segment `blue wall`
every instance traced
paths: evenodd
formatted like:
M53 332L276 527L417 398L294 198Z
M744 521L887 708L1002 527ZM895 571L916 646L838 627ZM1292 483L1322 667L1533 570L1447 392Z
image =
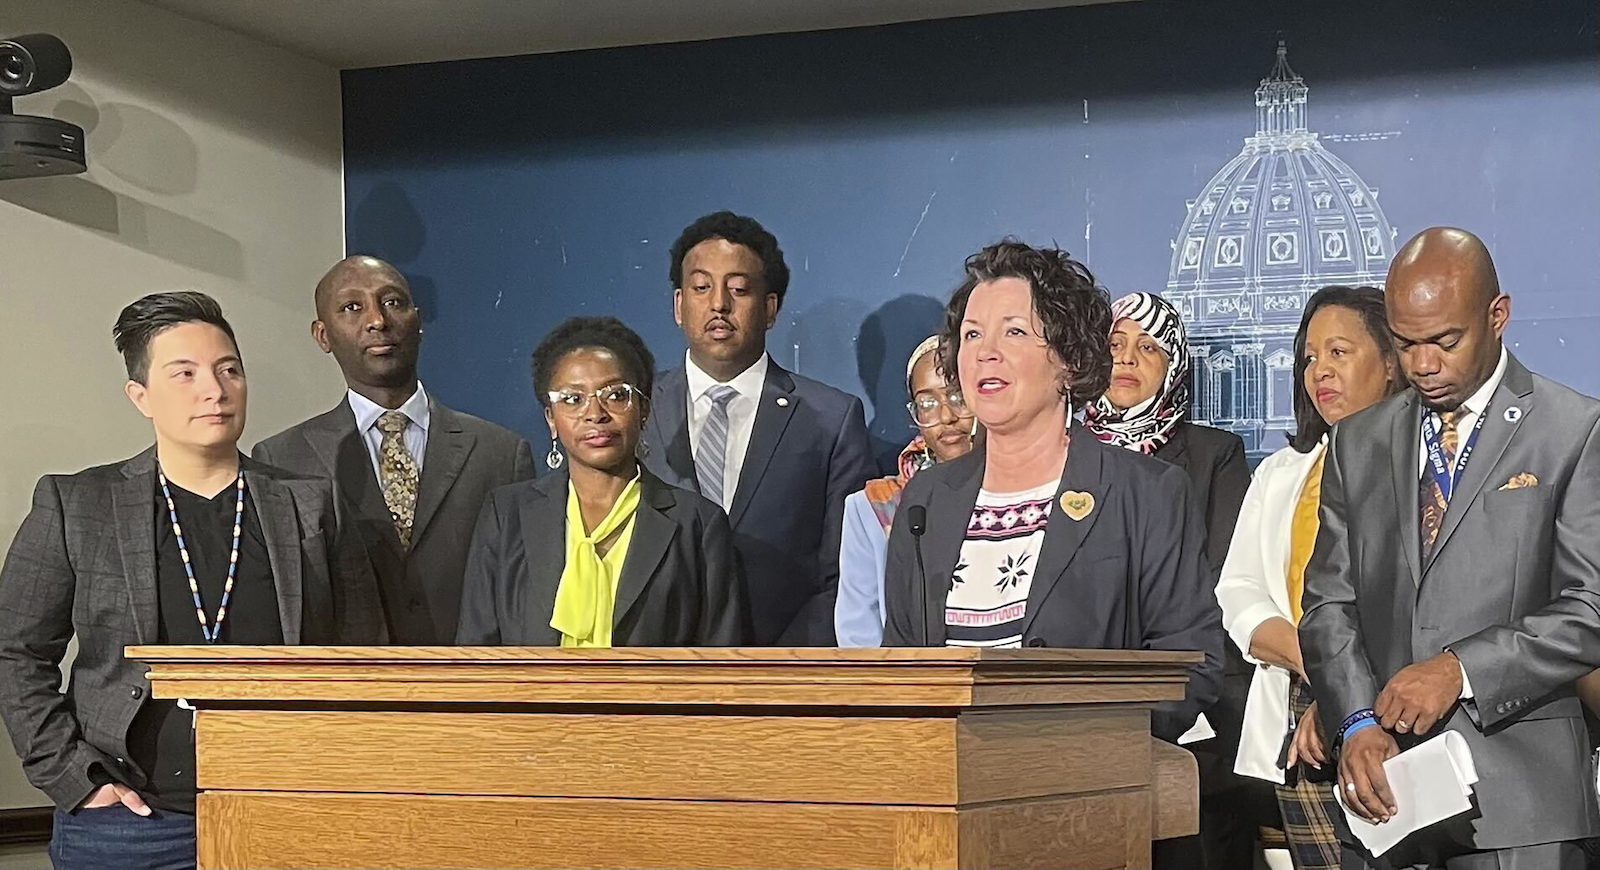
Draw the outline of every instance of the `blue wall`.
M1149 1L850 30L354 71L344 74L348 248L389 258L407 273L427 314L422 376L445 402L547 440L529 385L528 355L546 330L573 313L617 313L640 331L667 367L680 361L684 343L671 318L667 248L686 222L718 207L758 216L780 239L795 277L769 346L780 363L863 396L884 451L908 437L901 378L905 354L933 328L965 255L1005 234L1058 243L1085 259L1112 292L1163 288L1186 205L1256 128L1254 91L1286 38L1290 62L1310 87L1308 127L1374 189L1400 240L1433 223L1466 226L1489 241L1514 304L1511 344L1530 366L1592 395L1600 384L1600 84L1599 6L1591 2L1213 3Z

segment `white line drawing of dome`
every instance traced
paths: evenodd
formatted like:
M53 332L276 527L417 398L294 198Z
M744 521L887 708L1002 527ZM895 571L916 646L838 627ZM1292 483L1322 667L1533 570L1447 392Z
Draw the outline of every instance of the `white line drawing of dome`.
M1286 43L1279 41L1275 65L1256 91L1257 129L1234 158L1227 162L1187 205L1187 215L1174 242L1165 296L1183 313L1190 338L1192 389L1191 420L1239 433L1254 461L1281 445L1277 434L1293 431L1293 338L1306 300L1320 287L1332 284L1381 286L1395 247L1395 232L1378 203L1378 193L1307 130L1307 86L1288 64Z

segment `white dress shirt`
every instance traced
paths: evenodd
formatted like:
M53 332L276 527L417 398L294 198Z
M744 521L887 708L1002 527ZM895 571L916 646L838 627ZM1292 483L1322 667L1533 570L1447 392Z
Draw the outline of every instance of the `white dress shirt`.
M765 383L768 367L768 357L764 352L757 362L725 384L739 393L727 402L728 432L726 442L722 507L726 511L731 509ZM701 433L714 404L706 392L720 383L698 367L686 353L688 417L691 448L697 457Z
M1450 470L1453 477L1457 473L1461 456L1460 447L1464 446L1503 378L1507 366L1508 354L1503 345L1496 368L1487 381L1461 405L1467 411L1456 423L1458 449ZM1419 490L1422 477L1427 471L1428 448L1425 430L1419 426ZM1475 695L1463 664L1461 667L1462 686L1459 697L1463 699L1471 699ZM1423 415L1431 413L1424 406Z
M398 409L410 421L403 435L404 444L417 466L420 475L424 459L430 415L427 395L419 380L415 393ZM361 435L372 463L374 473L381 483L380 462L380 450L383 434L376 425L380 416L388 410L350 389L346 395L355 417L357 430Z

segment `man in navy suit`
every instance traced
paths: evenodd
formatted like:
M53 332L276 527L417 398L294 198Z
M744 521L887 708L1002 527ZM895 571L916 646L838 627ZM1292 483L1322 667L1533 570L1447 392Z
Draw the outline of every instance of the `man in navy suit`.
M671 250L674 316L689 343L685 364L658 376L645 433L647 467L665 481L699 492L727 510L746 575L756 644L781 646L831 646L844 499L875 475L862 404L858 398L783 369L769 358L764 344L784 299L790 275L775 237L754 220L723 211L700 218L683 231Z

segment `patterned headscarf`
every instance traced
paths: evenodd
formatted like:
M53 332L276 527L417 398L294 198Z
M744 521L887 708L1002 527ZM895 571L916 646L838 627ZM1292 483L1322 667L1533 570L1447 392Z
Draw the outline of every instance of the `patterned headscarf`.
M896 461L897 475L868 481L865 486L866 498L887 535L897 508L901 492L908 481L919 471L933 464L933 458L920 432L900 453ZM912 375L917 362L926 355L938 349L940 337L936 334L922 341L913 351L908 359L906 367L906 383L908 395L912 394Z
M1149 454L1153 453L1167 442L1176 426L1187 416L1190 398L1189 374L1190 364L1186 332L1179 312L1167 301L1152 293L1138 292L1124 296L1113 303L1111 321L1113 329L1123 319L1131 320L1153 339L1168 356L1167 371L1162 383L1152 398L1126 410L1118 410L1103 396L1085 409L1085 425L1100 441Z

